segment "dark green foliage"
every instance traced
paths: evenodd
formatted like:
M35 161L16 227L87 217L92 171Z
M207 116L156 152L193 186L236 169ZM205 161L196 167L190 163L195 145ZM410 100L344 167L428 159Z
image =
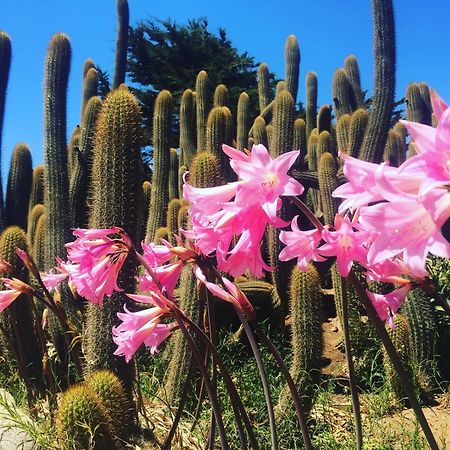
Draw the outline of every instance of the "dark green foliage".
M243 151L245 147L246 149L248 144L249 124L249 103L250 99L247 93L243 92L239 97L237 109L237 129L236 136L237 148Z
M181 163L186 166L190 166L193 157L194 157L196 150L196 139L195 135L196 131L196 102L192 90L188 89L184 91L181 99L180 112L180 140L179 144L181 153Z
M285 63L286 69L285 78L286 88L292 96L296 103L299 80L300 52L299 46L296 37L293 35L289 35L287 39L285 47Z
M432 111L428 86L424 82L420 83L410 83L407 88L406 93L406 104L407 120L420 123L427 125L431 125L432 119Z
M207 122L208 115L211 108L212 99L211 98L211 83L206 72L207 71L200 71L196 79L196 106L197 138L197 151L203 151L207 149L206 144Z
M136 244L140 230L142 213L142 167L140 153L140 146L142 141L141 128L141 110L135 98L123 84L119 89L112 91L103 103L98 119L96 137L93 155L92 180L92 206L89 226L93 228L107 228L114 226L122 227ZM122 305L132 303L124 293L115 293L110 298L105 299L103 307L89 303L87 310L85 345L86 368L88 373L107 368L117 374L122 382L129 398L131 398L133 375L133 365L126 363L124 358L112 355L117 348L112 340L111 329L118 324L117 312L124 310ZM135 285L135 261L128 259L119 275L118 285L127 292L133 292Z
M306 129L307 139L311 134L312 130L317 126L316 116L317 112L317 74L314 72L308 72L306 79Z
M374 94L372 100L371 112L367 129L360 152L360 158L366 161L377 163L382 161L385 144L390 126L395 92L395 68L396 64L395 33L395 28L393 7L392 0L372 0L374 20L374 46L375 68Z
M217 157L212 152L201 152L194 157L189 174L189 183L198 188L218 186L224 183L221 175L219 162Z
M347 153L354 157L358 157L360 155L361 149L369 120L369 113L365 109L359 108L351 115L351 117L349 132L349 147Z
M27 233L27 237L28 245L31 250L34 248L34 240L37 226L39 218L45 213L45 208L43 204L36 204L28 215Z
M3 124L5 108L7 87L11 62L11 42L7 33L0 31L0 155L1 157L2 147ZM3 200L3 193L1 171L0 172L0 231L4 229L5 224Z
M168 187L169 201L179 197L178 178L178 172L179 164L177 150L171 147L170 152L170 169Z
M83 77L82 100L81 112L80 123L83 123L83 119L86 106L90 98L97 96L98 90L98 75L97 71L95 67L91 67Z
M318 363L321 356L323 341L322 336L320 306L322 297L319 274L311 263L305 273L299 267L295 267L292 272L289 291L291 322L291 342L293 355L290 373L295 383L301 399L304 413L308 414L312 404L313 386L319 372ZM293 410L290 392L286 386L281 395L276 407L277 421L281 421L291 414Z
M266 124L263 118L257 116L254 122L253 129L253 134L254 144L261 144L268 148L268 140L266 128Z
M89 448L94 448L100 450L114 450L119 448L113 433L113 425L109 416L107 409L99 397L92 388L84 385L76 385L71 387L61 395L56 416L56 427L58 436L64 444L65 448L73 450L85 450Z
M28 213L30 213L33 207L37 204L44 204L44 191L45 171L43 165L39 165L34 168L32 175L32 180L30 197L28 209Z
M91 97L87 103L83 120L80 132L80 137L79 150L77 151L70 180L69 189L69 205L71 216L71 221L72 227L86 228L89 220L88 213L89 215L89 186L91 175L94 142L97 120L103 103L99 97Z
M263 63L259 65L257 73L258 87L259 108L261 114L266 108L270 102L270 77L269 70L267 64Z
M332 197L332 193L336 188L338 184L337 179L337 167L336 162L331 153L326 152L321 155L318 167L319 189L323 216L325 224L333 224L335 215L336 215L338 209L337 198Z
M301 118L297 118L294 122L293 137L293 141L292 146L293 150L299 150L300 154L295 163L293 168L301 170L305 169L305 160L307 152L306 127L305 121Z
M191 358L191 352L182 333L178 329L171 338L171 357L167 371L165 387L165 394L169 404L175 404L179 398L188 372ZM185 266L182 272L179 290L180 296L179 303L180 307L193 321L199 321L199 298L197 288L197 281L190 266Z
M26 144L17 144L14 148L11 160L10 170L8 177L6 197L6 206L5 210L7 223L9 225L16 225L25 230L27 226L27 215L29 203L33 173L31 155L29 148Z
M334 74L333 78L332 91L335 112L336 114L336 118L339 119L341 115L346 114L351 114L356 108L357 110L357 105L352 86L348 77L344 69L337 69Z
M127 0L117 0L117 13L118 23L116 47L114 76L112 85L112 89L118 88L121 84L125 82L125 78L127 65L128 30L129 22L129 9Z
M359 66L356 58L353 54L346 57L344 64L344 69L346 73L352 87L353 92L357 107L361 108L365 108L364 94L361 88L360 75Z
M227 87L223 84L220 84L216 86L213 97L213 107L224 106L229 107L229 95Z
M133 422L131 416L132 412L123 387L118 377L108 370L100 370L90 375L86 380L85 385L93 390L100 399L105 409L111 420L112 432L121 439L123 439L129 434Z
M170 163L170 132L172 115L172 97L169 91L161 91L156 100L153 121L153 170L151 200L149 217L147 224L146 238L147 242L153 240L156 230L160 227L165 225L165 215L169 198L168 190Z

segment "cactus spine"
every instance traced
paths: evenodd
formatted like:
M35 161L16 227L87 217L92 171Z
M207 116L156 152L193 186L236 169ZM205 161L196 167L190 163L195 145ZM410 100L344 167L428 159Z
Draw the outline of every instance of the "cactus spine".
M168 191L169 201L179 197L178 180L178 170L179 164L177 150L171 147L170 151L169 172Z
M347 74L344 69L337 69L334 74L333 79L332 88L332 92L335 110L336 114L336 118L339 119L341 115L346 114L351 114L356 108L356 101L350 80L348 78Z
M169 91L163 90L158 95L155 102L153 121L153 154L154 168L152 181L151 202L149 218L147 225L146 238L147 242L153 240L156 230L160 227L165 225L165 214L169 198L168 191L170 159L170 136L172 105L172 97Z
M129 9L127 0L117 0L117 12L118 24L115 59L115 66L112 89L118 88L121 84L125 82L125 79L127 60L128 32L129 20Z
M196 80L196 111L197 133L197 151L204 151L206 148L206 130L208 114L211 107L211 90L210 81L206 72L202 70L199 73Z
M8 225L16 225L25 230L27 226L27 215L31 190L32 176L32 167L31 152L26 144L17 144L13 151L7 185L6 200L6 219Z
M4 114L5 109L7 85L8 81L11 62L11 44L9 36L4 32L0 32L0 156L1 158ZM0 231L4 229L5 224L3 200L3 193L1 171L0 172Z
M348 113L340 116L339 120L337 120L336 127L336 135L337 139L338 149L345 152L345 153L349 154L349 132L351 117Z
M320 195L320 201L325 224L334 224L334 218L337 212L337 198L332 197L332 193L336 188L338 184L337 181L337 166L333 156L329 153L325 151L320 158L318 168L319 189Z
M312 130L316 127L317 101L317 74L311 71L307 73L306 80L306 129L307 139L311 134Z
M294 166L293 167L302 171L305 167L305 159L307 152L306 128L306 124L304 120L300 118L296 118L294 122L293 137L293 142L292 146L293 150L301 151Z
M212 152L201 152L194 157L191 167L189 183L198 188L203 188L217 186L223 184L220 169L220 164L218 158Z
M214 92L213 99L213 107L224 106L228 107L229 105L229 95L227 87L223 84L219 84L216 88Z
M286 88L292 96L295 104L297 97L297 95L299 80L300 52L299 46L296 37L293 35L289 35L287 39L285 47L285 59L286 71L285 78Z
M345 60L344 65L344 69L350 82L353 92L357 107L361 108L365 108L364 94L361 88L360 75L359 66L356 57L353 55L349 55Z
M94 149L92 173L92 189L93 195L90 222L90 228L108 228L112 226L122 227L134 243L137 241L141 221L142 189L142 166L140 152L140 146L142 141L141 130L141 112L138 102L124 85L108 94L104 102L98 118L96 138ZM133 376L133 366L125 362L124 358L113 355L116 347L111 338L111 329L118 324L117 314L129 300L124 293L116 293L104 302L104 306L89 304L87 309L85 349L87 372L91 373L99 369L108 368L118 375L128 395L131 399ZM118 284L127 292L133 292L135 285L135 261L128 259L119 275Z
M268 139L267 135L266 124L263 118L258 116L255 120L254 122L253 129L253 134L254 144L263 144L267 149L269 145L268 143Z
M43 165L39 165L34 168L32 175L31 191L28 209L29 214L33 208L37 204L44 204L44 189L45 173Z
M262 113L268 106L270 102L270 84L269 80L270 76L269 71L267 64L263 63L258 66L257 77L258 91L259 105L260 113Z
M171 240L175 245L174 235L178 235L178 216L181 205L180 199L176 198L170 201L168 205L167 212L167 227L169 231Z
M407 88L406 93L406 104L407 120L420 123L427 125L431 125L432 117L432 110L430 102L430 96L428 86L424 83L410 83Z
M237 135L236 139L237 143L237 148L243 151L245 147L246 149L248 144L249 124L249 97L247 93L244 92L240 94L237 107Z
M98 73L95 67L91 67L83 77L82 98L81 115L80 119L80 123L83 123L84 113L88 102L90 98L97 96L98 86Z
M34 248L34 241L37 224L39 219L45 212L45 208L43 204L36 204L31 211L28 216L27 235L27 239L30 250Z
M351 116L349 131L349 145L348 154L354 157L358 157L358 154L361 158L361 149L369 120L369 113L365 109L359 108L354 112Z
M40 271L45 271L45 231L47 227L46 222L46 215L44 212L39 218L37 222L34 236L33 245L33 249L32 255L36 265Z
M317 128L319 135L322 131L326 131L330 132L331 128L331 110L330 106L326 105L322 105L320 109L318 114L317 115Z
M195 132L195 118L196 114L195 109L195 99L192 90L188 89L184 91L181 99L180 110L180 139L181 161L182 164L189 167L196 151Z

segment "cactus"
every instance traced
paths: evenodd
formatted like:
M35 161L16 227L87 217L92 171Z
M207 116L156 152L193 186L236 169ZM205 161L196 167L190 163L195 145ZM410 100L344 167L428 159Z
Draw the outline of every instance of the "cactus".
M125 82L127 59L128 33L129 19L129 9L127 0L117 0L117 13L118 23L116 47L115 60L115 66L112 89L118 88L121 84Z
M361 156L361 149L369 120L369 113L365 109L359 108L354 112L351 116L349 131L349 147L347 153L354 157Z
M332 197L332 193L336 188L338 184L337 181L337 165L331 153L325 151L320 158L318 168L320 200L323 216L325 224L334 224L334 218L338 210L337 199Z
M185 230L189 229L189 206L185 205L180 207L178 214L178 229L180 233L182 240L184 236L182 235L181 230Z
M178 170L179 164L177 150L171 147L170 151L169 172L168 189L168 193L169 201L179 197L178 180Z
M90 98L97 96L98 88L98 73L95 67L91 67L83 77L82 98L80 124L82 124L84 120L84 113L88 102Z
M312 130L317 126L316 116L317 112L317 74L311 71L307 73L306 80L306 131L307 139L311 134Z
M118 377L108 370L100 370L90 375L85 381L85 385L93 390L97 394L106 410L111 420L112 429L115 435L121 439L125 438L131 430L132 423L131 416L132 412L123 387Z
M195 156L192 162L189 181L194 187L201 188L218 186L224 183L221 175L219 162L217 157L212 152L201 152Z
M6 98L7 86L11 62L11 44L9 36L4 32L0 31L0 156L1 158L2 146L3 126ZM4 229L5 224L3 200L3 184L0 170L0 231Z
M388 133L388 138L386 142L383 158L384 161L389 162L389 166L397 167L404 161L406 154L406 149L403 140L399 134L391 128Z
M206 72L202 70L199 73L196 80L196 111L197 133L197 151L202 151L206 150L206 130L208 114L211 107L211 90L210 81Z
M326 131L330 132L331 128L331 110L330 106L326 105L323 105L320 109L318 114L317 115L317 128L319 135L322 131Z
M170 201L168 205L167 212L167 221L166 221L172 243L176 244L175 243L174 235L179 235L178 228L178 217L179 211L181 207L181 203L179 199L175 198Z
M92 180L92 190L93 194L90 219L90 228L107 228L114 226L122 227L136 244L141 223L142 205L142 168L140 150L142 140L141 129L141 111L137 100L123 84L119 89L110 92L104 102L98 118L96 138L93 155ZM118 325L117 313L123 310L123 305L131 303L124 293L115 293L105 301L103 307L89 303L87 310L85 344L86 367L88 374L103 368L110 369L119 376L130 399L132 390L133 374L133 365L125 362L124 358L112 355L117 348L112 340L111 331L112 327ZM118 285L127 292L133 292L135 285L135 262L128 258L118 277Z
M26 144L17 144L13 151L7 185L5 214L8 225L17 225L26 231L27 225L27 217L32 181L32 167L31 152Z
M306 125L304 120L300 118L296 118L294 122L293 137L293 141L292 146L293 150L301 151L298 158L293 166L294 169L303 170L305 167L305 160L307 152L306 129Z
M191 356L191 352L181 331L176 331L171 339L171 357L167 371L165 386L165 391L169 405L172 404L178 400L182 390L186 375L188 373ZM196 279L190 267L186 266L182 271L179 291L180 295L179 303L182 310L194 321L199 321L199 303Z
M169 91L163 90L158 95L155 102L153 120L153 161L154 167L153 172L150 211L149 218L147 223L146 238L147 242L153 240L156 230L160 227L165 225L165 214L169 198L168 192L170 159L170 138L172 103L172 97Z
M395 67L396 63L395 34L395 26L392 0L373 0L374 30L375 75L374 92L371 113L360 152L360 158L366 161L377 163L382 161L384 149L391 120L395 90Z
M323 131L319 134L318 139L317 148L316 153L317 163L319 163L320 159L323 154L327 152L332 154L334 157L335 153L335 147L334 142L331 135L328 131Z
M44 204L44 191L45 173L43 165L39 165L34 168L32 175L32 180L30 197L28 209L28 215L31 211L36 204Z
M82 79L83 81L86 76L88 71L92 68L96 69L96 66L93 60L89 58L88 58L84 61L83 66L83 70Z
M295 104L292 95L286 90L278 94L275 100L273 124L274 126L274 133L273 144L270 150L272 157L276 157L284 153L292 150L293 138L293 130L295 111Z
M141 219L141 223L138 242L142 242L145 238L146 225L147 223L150 209L151 191L151 183L148 181L144 181L142 187L142 199L143 211Z
M236 139L237 143L237 148L243 151L245 147L246 149L248 144L249 124L249 97L247 93L242 92L239 97L237 109L237 135Z
M365 108L364 94L361 88L360 75L359 66L356 58L353 54L346 57L344 64L344 69L349 80L352 88L357 107L360 108Z
M195 107L195 99L192 90L188 89L183 92L180 107L180 141L181 163L186 166L190 166L192 159L194 156L196 151L195 132L195 118L196 114Z
M229 107L229 95L227 87L223 84L219 84L216 88L214 92L213 99L213 107L224 106Z
M291 329L292 362L290 372L302 401L303 410L308 413L311 407L313 387L319 371L318 364L322 351L322 335L320 309L321 299L320 277L313 265L309 264L306 273L297 266L293 269L290 284L289 296L290 302L290 311L292 320ZM289 412L293 410L291 395L286 385L280 396L276 409L278 422L284 419Z
M88 205L89 201L88 197L89 185L91 177L91 172L94 140L97 121L103 101L98 97L91 97L86 106L84 117L81 128L79 149L70 179L69 190L69 208L71 215L71 226L85 228L88 222L88 214L89 210Z
M424 83L410 83L407 88L406 93L406 104L407 120L420 123L427 125L431 125L432 119L431 115L432 111L428 86Z
M270 76L269 71L267 64L263 63L258 66L257 77L258 91L259 105L260 113L262 113L270 103L270 84L269 80Z
M40 216L37 222L34 236L33 243L32 253L33 259L36 265L40 271L45 271L45 231L47 227L46 222L46 213Z
M206 149L216 155L216 156L220 162L220 170L224 178L229 181L234 181L235 177L232 175L236 175L230 166L230 159L222 150L222 144L232 145L232 118L230 110L225 107L216 107L211 110L208 117L206 132Z
M292 96L295 104L297 97L299 78L300 51L296 37L294 35L290 35L287 39L285 47L285 61L286 71L285 78L286 88Z
M169 241L170 237L170 232L168 228L166 227L159 227L155 232L155 233L153 241L154 243L158 244L162 243L159 241L162 239Z
M352 86L348 77L344 69L337 69L334 74L333 78L332 89L332 93L333 97L334 107L336 113L336 117L339 121L340 116L344 114L351 114L356 108L357 110L357 105Z
M253 134L254 144L261 144L268 148L268 140L266 128L266 124L263 118L257 116L254 122L253 129Z
M182 165L178 168L178 189L179 195L182 195L183 193L184 176L188 170L186 166Z
M338 148L338 150L344 151L345 153L349 154L349 146L350 148L349 139L349 133L350 129L351 115L347 114L342 114L336 124L336 133Z
M43 204L36 204L31 211L28 216L27 235L27 241L30 249L34 249L34 241L37 224L39 219L45 212L45 208Z
M71 176L78 158L79 148L80 128L78 124L74 129L71 136L67 149L67 159L68 171L69 181Z
M113 426L105 406L98 395L90 387L82 385L76 385L71 387L61 395L56 416L56 427L58 436L65 445L67 449L82 450L94 447L99 450L114 450L119 448L115 437L113 433Z

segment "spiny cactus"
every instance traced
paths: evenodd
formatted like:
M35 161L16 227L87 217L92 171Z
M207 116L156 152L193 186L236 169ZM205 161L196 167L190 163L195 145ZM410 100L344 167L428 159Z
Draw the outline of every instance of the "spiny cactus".
M337 69L334 74L333 78L332 87L332 92L336 117L338 120L342 114L351 114L356 108L357 110L357 105L352 86L345 70L343 69Z
M286 88L292 96L296 103L299 80L300 52L299 46L296 37L293 35L289 35L287 39L285 47L285 78Z
M308 139L312 131L317 125L316 121L317 107L317 74L311 71L307 73L306 80L306 130L307 137Z
M274 136L272 148L270 150L272 157L276 157L284 153L292 150L293 136L293 130L295 111L295 104L292 95L286 90L279 93L275 99L273 123L274 127Z
M369 113L365 109L359 108L354 112L351 116L349 131L349 147L347 153L354 157L361 156L361 149L369 120Z
M419 84L417 83L411 83L407 86L406 95L406 104L407 120L420 123L427 125L431 125L432 117L431 118L432 111L428 86L424 83Z
M92 66L83 77L82 96L81 115L80 120L80 124L83 123L84 113L88 102L90 98L97 96L98 88L98 73L96 69Z
M33 171L32 166L31 153L27 144L17 144L14 148L11 161L10 169L8 177L6 197L6 219L8 225L17 225L26 231L27 225L27 215L31 190L32 176Z
M69 181L75 165L78 157L79 149L80 127L77 125L72 132L72 134L68 144L67 151L67 157L68 171Z
M39 165L34 168L32 176L31 190L29 203L28 210L28 215L33 208L37 204L44 204L44 191L45 171L43 165Z
M153 242L157 244L161 244L161 239L163 239L169 241L170 237L170 232L168 228L166 227L159 227L155 232Z
M117 437L123 439L130 433L133 422L131 418L132 410L128 401L123 387L118 377L110 371L106 370L100 370L90 375L85 381L85 385L93 390L97 394L106 410L111 420L112 430Z
M249 123L249 97L247 93L244 92L240 94L237 107L237 136L236 134L237 148L243 150L247 147L248 143Z
M330 132L331 128L331 110L330 106L326 105L322 105L317 115L317 128L319 135L322 131L326 131Z
M28 216L27 235L27 239L30 250L34 248L34 241L37 224L39 219L45 212L45 208L43 204L36 204L31 211Z
M405 160L406 156L406 146L401 136L395 131L392 128L388 133L388 137L386 142L385 149L383 157L383 161L389 162L389 166L397 167Z
M219 84L216 88L214 92L213 99L213 107L224 106L229 107L229 97L228 88L223 84Z
M304 411L308 413L312 403L313 386L318 374L318 364L322 351L322 335L320 309L321 299L320 277L313 265L309 264L306 273L296 266L292 271L289 294L291 319L291 343L293 357L290 372L301 398ZM282 420L293 410L290 392L286 386L282 392L276 408L278 423Z
M40 271L45 271L45 232L47 228L46 221L46 214L42 214L39 218L37 222L34 236L32 252L33 259L36 265Z
M266 128L266 124L263 118L262 118L258 116L255 120L253 126L253 134L254 144L261 144L268 148L268 141Z
M183 187L185 174L189 171L185 165L181 165L178 169L178 191L180 196L182 196L183 192Z
M83 450L94 447L100 450L114 450L119 448L113 432L113 425L106 409L100 398L91 387L83 385L74 385L62 394L59 400L58 408L56 416L56 425L57 433L64 447L68 449Z
M7 33L0 31L0 156L1 158L2 146L3 124L5 108L7 87L11 62L11 42ZM0 172L0 232L4 228L3 193L1 171Z
M180 237L184 240L184 237L180 230L188 230L189 228L189 219L190 221L189 212L189 206L185 205L186 206L181 206L178 213L178 229L180 233Z
M218 186L224 183L221 175L219 162L217 156L210 152L201 152L195 156L192 162L191 169L189 175L189 183L198 188Z
M210 81L206 72L202 70L199 73L196 80L196 111L197 133L197 151L202 151L206 150L206 130L208 114L211 107L212 100L211 97L211 88Z
M361 88L360 75L359 66L356 58L353 54L346 57L344 64L344 69L346 73L352 87L353 92L357 107L361 108L365 108L364 94Z
M178 174L179 162L178 157L177 150L171 147L170 151L169 172L168 191L169 197L169 201L179 197L178 182Z
M142 242L145 238L146 226L150 209L151 189L151 183L148 181L144 181L142 187L142 212L141 223L138 242Z
M107 228L114 226L122 227L136 244L141 223L142 205L142 170L140 147L142 142L141 127L141 111L137 100L123 84L119 89L110 92L104 102L98 118L96 138L93 155L92 180L92 201L90 221L90 228ZM129 397L131 398L133 375L133 365L126 363L124 358L113 355L116 348L111 336L112 327L118 325L117 313L123 310L123 305L131 302L124 293L114 293L110 298L105 299L103 307L89 303L87 310L85 346L86 367L88 373L105 368L112 370L119 376ZM128 259L119 275L118 284L127 292L133 292L135 285L135 261Z
M334 142L331 135L328 131L321 131L318 137L317 150L316 149L317 155L317 162L319 162L322 155L327 152L333 155L335 155L335 147Z
M306 127L305 121L301 118L297 118L294 122L293 137L293 141L292 146L293 150L301 151L293 167L294 169L303 170L305 167L305 160L307 152Z
M349 133L351 118L351 114L344 114L337 120L336 127L336 134L338 149L348 154L349 154L349 146L350 148L349 139Z
M270 82L269 78L270 78L269 70L267 64L263 63L258 66L257 77L258 90L259 106L260 112L261 114L270 103Z
M332 197L332 193L336 188L338 184L337 181L337 167L336 162L331 153L325 152L320 158L318 167L319 189L321 200L321 207L325 224L333 224L335 215L336 215L338 207L336 198Z
M153 124L153 170L151 200L150 212L147 225L146 238L147 242L153 240L156 230L160 227L165 225L165 213L169 199L168 189L169 179L170 155L170 137L172 106L172 97L169 91L163 90L157 96L154 107Z
M196 139L195 135L196 123L196 109L194 96L192 90L188 89L183 92L180 105L180 141L181 161L182 165L190 166L193 157L194 157L196 150Z
M129 9L127 0L117 0L117 13L118 23L115 58L115 67L112 88L115 89L125 82L127 59L128 33L129 19Z
M379 163L382 161L385 144L390 126L395 90L395 67L396 63L395 32L395 26L392 0L373 0L372 4L374 19L374 44L375 72L374 93L372 101L372 108L367 129L360 152L360 158L364 160Z
M166 222L171 238L172 242L175 243L173 235L179 235L178 228L178 217L179 211L181 207L181 203L179 199L175 198L170 201L168 205L167 212L167 218Z

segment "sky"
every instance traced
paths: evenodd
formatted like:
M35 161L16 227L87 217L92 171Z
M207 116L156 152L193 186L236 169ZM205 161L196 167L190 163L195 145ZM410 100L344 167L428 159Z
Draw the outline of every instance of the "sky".
M213 0L169 0L154 2L147 0L129 0L131 26L148 18L171 19L184 24L190 19L207 17L211 32L224 27L233 45L241 52L247 51L258 63L266 62L278 78L284 78L284 46L287 37L292 33L297 37L301 52L299 100L305 100L305 75L312 70L318 74L318 104L332 104L331 86L333 71L342 66L346 55L355 54L360 64L362 87L370 93L373 85L373 30L370 0L322 0L318 1L288 0L277 2L266 0L228 0L220 2ZM68 137L79 121L81 98L82 66L85 58L91 58L104 70L112 74L114 67L114 55L117 24L115 0L0 0L0 29L11 36L13 57L9 81L3 132L1 163L3 183L6 179L12 150L18 142L27 142L32 152L34 166L43 163L43 73L46 50L52 35L57 32L65 32L70 38L73 52L68 95ZM449 24L450 2L446 0L430 0L426 6L424 0L394 0L397 37L397 82L396 99L403 98L408 82L425 81L450 103L450 53Z

